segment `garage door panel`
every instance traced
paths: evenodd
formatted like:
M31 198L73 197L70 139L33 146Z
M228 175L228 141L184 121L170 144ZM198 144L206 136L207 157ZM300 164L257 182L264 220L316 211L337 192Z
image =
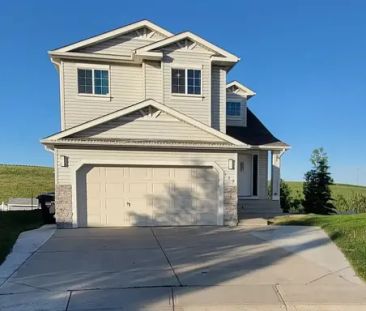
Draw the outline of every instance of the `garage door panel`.
M143 182L134 182L130 183L126 183L128 187L127 188L129 193L138 195L147 193L151 192L150 189L151 188L149 183Z
M105 194L107 198L119 198L124 191L124 184L120 183L109 183L105 184Z
M152 173L151 168L143 167L130 167L129 170L129 178L132 180L141 180L151 178Z
M179 167L101 167L97 166L90 169L86 177L87 187L87 226L130 226L137 225L141 226L160 225L194 225L198 224L211 225L217 224L217 211L218 207L217 196L218 179L216 171L212 168Z
M104 175L106 179L107 180L111 182L117 182L121 180L124 176L124 168L122 167L106 167L105 169L104 167ZM102 172L103 170L101 170L101 174Z
M97 200L100 196L101 190L101 186L102 185L98 184L89 183L87 186L87 193L89 198L97 198Z
M163 180L169 180L171 177L171 168L153 168L152 171L153 176L154 180L162 181Z

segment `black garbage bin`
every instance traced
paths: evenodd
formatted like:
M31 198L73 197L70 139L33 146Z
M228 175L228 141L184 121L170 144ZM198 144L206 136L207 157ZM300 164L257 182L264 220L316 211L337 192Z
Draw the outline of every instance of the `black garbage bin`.
M37 196L37 198L41 207L42 212L42 216L45 223L50 224L55 223L55 217L54 219L55 209L55 196L54 192L50 192L48 193L44 193Z

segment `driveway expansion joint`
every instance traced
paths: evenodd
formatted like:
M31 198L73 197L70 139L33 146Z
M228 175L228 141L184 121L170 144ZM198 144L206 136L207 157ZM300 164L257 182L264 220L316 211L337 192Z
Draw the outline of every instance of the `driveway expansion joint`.
M284 306L286 311L288 310L288 306L284 298L284 294L282 292L282 288L281 290L280 284L275 284L273 288L274 288L274 290L280 301L283 305Z
M150 228L151 231L157 243L164 255L175 277L179 285L180 286L182 287L183 285L180 280L177 274L176 273L174 268L168 256L162 246L160 242L153 229L154 228Z

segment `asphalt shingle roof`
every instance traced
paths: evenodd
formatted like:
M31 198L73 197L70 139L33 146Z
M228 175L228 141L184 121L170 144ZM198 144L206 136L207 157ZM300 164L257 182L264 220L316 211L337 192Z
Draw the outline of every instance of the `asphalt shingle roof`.
M247 109L247 126L245 127L231 126L227 126L226 134L243 142L250 145L255 146L264 145L289 147L289 145L281 141L274 136L263 124L251 111L250 109Z

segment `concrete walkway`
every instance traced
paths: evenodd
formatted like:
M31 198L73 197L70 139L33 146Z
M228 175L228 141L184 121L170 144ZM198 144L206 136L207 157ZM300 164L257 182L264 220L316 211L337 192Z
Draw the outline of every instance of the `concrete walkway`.
M322 230L312 227L273 227L258 228L185 227L177 228L140 228L59 230L12 275L0 288L0 310L236 310L352 310L366 310L366 286L354 273L346 259Z

